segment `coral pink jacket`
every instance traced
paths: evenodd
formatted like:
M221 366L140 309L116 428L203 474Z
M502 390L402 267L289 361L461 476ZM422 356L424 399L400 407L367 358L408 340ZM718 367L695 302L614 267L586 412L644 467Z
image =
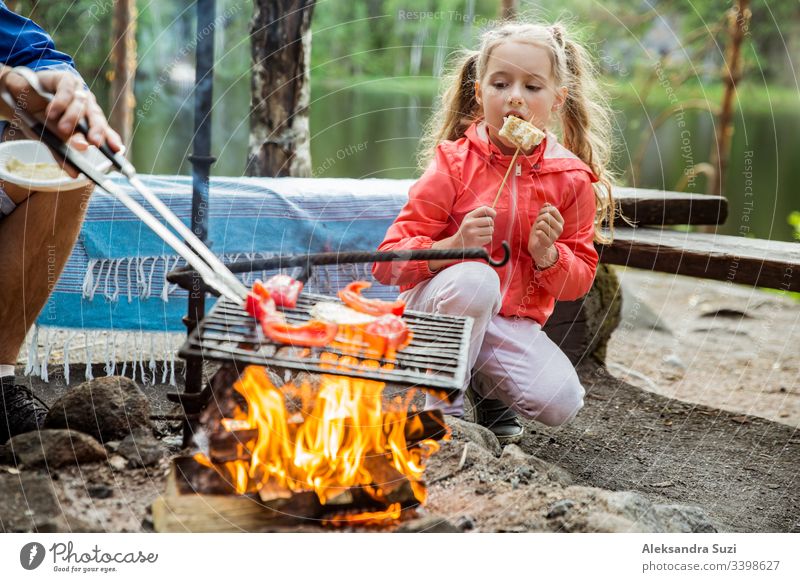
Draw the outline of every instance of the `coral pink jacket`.
M507 239L511 246L511 259L505 266L495 269L500 278L503 295L501 315L531 318L543 325L552 313L555 300L573 300L586 295L594 279L598 258L593 242L596 205L592 182L598 181L587 165L560 144L551 132L529 156L519 155L497 203L494 236L490 248L492 257L499 260L503 256L502 241ZM435 158L422 176L410 189L408 201L388 231L378 250L429 249L434 242L455 235L465 215L479 206L491 206L512 156L503 154L489 140L484 123L476 122L468 128L464 137L454 142L443 142L436 149ZM555 265L543 270L537 270L527 248L528 238L540 208L545 200L556 206L564 218L564 229L556 244L559 257ZM404 291L434 276L425 260L398 263L375 263L372 274L383 284L399 285Z

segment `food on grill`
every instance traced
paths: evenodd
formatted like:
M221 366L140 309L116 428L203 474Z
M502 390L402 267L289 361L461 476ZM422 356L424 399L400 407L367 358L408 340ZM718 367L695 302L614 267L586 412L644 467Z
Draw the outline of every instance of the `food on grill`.
M290 276L280 274L273 276L264 283L258 280L254 284L254 288L259 285L268 290L277 307L284 307L293 308L296 306L299 295L303 288L304 283L296 280Z
M376 319L375 317L355 310L339 303L329 302L319 302L312 307L310 312L312 317L315 319L340 325L348 325L353 326L364 325L370 323Z
M336 336L338 329L338 325L313 319L301 325L292 325L284 322L274 321L261 322L264 332L272 341L295 346L322 347L330 345Z
M397 316L403 315L406 305L404 301L399 299L392 302L367 298L361 295L361 291L370 287L372 283L365 281L354 281L338 293L340 299L349 307L360 312L375 316L381 316L385 314L393 314Z
M385 314L366 326L364 336L369 346L370 352L376 352L380 354L384 354L394 351L400 350L408 346L412 338L412 334L405 322L402 318L392 314Z
M30 179L42 179L46 180L67 178L71 178L61 167L54 163L46 163L42 162L32 163L25 163L16 158L12 157L6 162L6 168L8 172L21 178Z
M504 123L499 133L500 136L506 139L522 150L527 152L540 143L545 138L545 134L532 124L512 115L510 115L504 118Z
M263 325L264 321L285 321L283 314L277 310L275 302L271 296L270 292L257 280L251 292L247 296L245 306L245 310Z

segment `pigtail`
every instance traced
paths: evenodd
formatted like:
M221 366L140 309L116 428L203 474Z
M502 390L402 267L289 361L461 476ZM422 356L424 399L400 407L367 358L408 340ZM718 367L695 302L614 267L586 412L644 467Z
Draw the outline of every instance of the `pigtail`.
M614 203L609 166L612 150L611 118L606 99L600 87L595 69L585 47L568 38L563 28L559 23L550 27L554 41L563 51L567 73L566 85L568 89L568 95L561 111L561 121L564 145L588 165L599 179L595 189L597 208L595 240L602 243L610 243L613 237L613 221ZM611 237L605 235L602 230L604 223L609 226Z
M459 55L451 73L445 77L444 84L445 89L440 97L441 103L427 125L421 143L419 162L421 169L425 168L433 157L436 146L443 141L448 140L453 141L462 137L465 133L467 128L479 117L480 109L475 96L475 87L477 64L479 52L475 51L468 51Z

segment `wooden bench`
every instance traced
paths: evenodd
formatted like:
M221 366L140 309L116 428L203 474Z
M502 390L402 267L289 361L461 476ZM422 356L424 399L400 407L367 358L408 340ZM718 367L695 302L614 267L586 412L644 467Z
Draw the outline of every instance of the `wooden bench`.
M651 226L692 225L716 225L724 223L727 216L727 200L717 196L625 188L620 188L617 195L622 213L640 226L631 228L616 220L614 241L608 245L598 245L600 260L605 263L789 291L800 291L800 244L796 243L699 232L689 232Z

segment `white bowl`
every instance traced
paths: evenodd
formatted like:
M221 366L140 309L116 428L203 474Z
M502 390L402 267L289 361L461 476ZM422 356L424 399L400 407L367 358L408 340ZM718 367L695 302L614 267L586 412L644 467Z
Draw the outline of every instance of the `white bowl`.
M56 161L50 149L41 142L33 140L17 140L0 143L0 179L33 191L55 191L76 189L88 185L92 181L81 173L77 178L64 177L49 179L27 178L16 175L8 170L7 165L12 157L24 163L50 163L61 167L61 163ZM87 158L99 170L104 173L108 172L113 164L94 146L90 146L86 151L79 153Z

